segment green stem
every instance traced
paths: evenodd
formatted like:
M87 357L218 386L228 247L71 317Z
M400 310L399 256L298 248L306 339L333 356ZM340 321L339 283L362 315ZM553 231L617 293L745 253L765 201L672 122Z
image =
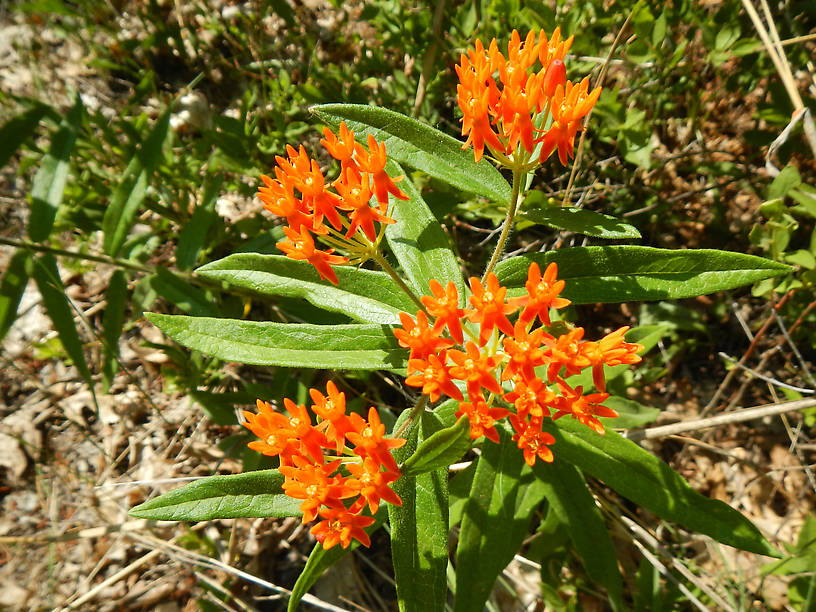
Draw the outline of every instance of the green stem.
M403 424L394 432L393 437L396 438L400 437L412 424L417 417L426 407L428 400L428 396L424 395L421 395L411 412Z
M513 221L518 207L521 188L521 181L522 177L525 173L522 167L513 167L513 174L512 194L506 217L503 224L501 233L498 242L488 265L486 268L482 277L482 283L486 278L494 269L500 257L503 252L512 227Z
M131 261L111 257L104 255L97 255L65 250L42 245L42 244L25 240L17 240L0 237L0 244L16 247L38 252L43 252L70 258L92 261L109 264L120 267L150 273L155 271L151 268Z
M388 263L381 253L375 250L371 257L400 287L422 311L426 311L426 307L424 305L414 292L396 272Z

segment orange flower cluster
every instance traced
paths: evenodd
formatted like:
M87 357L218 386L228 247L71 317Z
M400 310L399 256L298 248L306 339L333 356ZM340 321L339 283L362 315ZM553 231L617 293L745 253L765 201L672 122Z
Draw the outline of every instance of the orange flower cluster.
M334 254L334 248L322 250L315 246L315 237L351 252L364 253L380 240L374 223L391 224L395 221L387 216L389 194L400 200L409 199L395 184L402 178L392 179L385 170L387 159L385 145L369 134L366 147L356 141L354 135L344 122L340 124L339 137L325 127L321 142L330 155L341 163L340 175L328 186L316 160L311 159L302 144L298 150L287 144L287 157L276 156L275 179L262 174L263 186L259 187L259 198L267 210L286 219L287 225L284 229L287 239L276 244L290 258L307 261L313 265L321 277L337 285L339 280L331 266L349 263L350 258ZM376 198L376 206L370 206L372 197ZM348 214L341 216L340 211Z
M557 279L557 265L551 262L542 276L539 266L534 263L529 268L525 295L510 299L494 274L489 274L484 285L476 276L470 279L470 308L460 309L458 292L452 281L445 288L433 279L430 284L432 295L421 298L427 312L419 311L415 318L400 312L401 327L394 332L401 346L410 349L407 384L418 387L434 402L444 395L460 401L457 416L468 415L473 440L483 435L495 442L500 441L494 423L507 416L515 432L513 437L529 465L533 465L537 457L548 462L554 460L549 446L556 441L551 435L542 431L543 418L550 417L554 420L569 415L601 434L605 431L597 417L614 417L618 414L601 404L610 396L605 391L604 365L634 364L641 360L637 353L643 346L623 341L627 326L616 330L597 342L583 340L584 328L577 327L557 338L547 332L551 324L550 310L565 307L570 301L558 296L566 283ZM582 386L572 388L564 379L591 367L596 393L584 395ZM462 381L467 393L467 401L460 389L453 381ZM515 324L507 317L519 310ZM474 325L462 327L463 319Z
M285 477L283 488L287 496L304 500L300 507L303 512L303 523L311 522L319 516L321 520L310 531L326 550L339 543L346 549L354 538L367 547L371 542L364 529L376 519L361 513L367 507L371 515L376 513L381 501L401 505L401 499L387 485L399 478L400 472L391 451L404 445L405 439L385 437L385 429L375 408L370 407L367 420L355 413L346 414L345 395L330 381L325 395L316 389L309 389L312 402L311 411L319 417L318 425L313 425L309 411L304 405L298 405L285 397L284 403L288 416L274 410L269 403L257 399L258 413L244 411L245 426L261 439L249 443L249 447L265 455L280 457L280 471Z
M588 76L578 84L567 81L564 58L573 41L573 37L563 40L557 27L549 40L542 30L537 37L531 30L523 42L517 31L513 30L506 57L499 50L494 38L487 49L477 40L474 48L461 55L459 64L455 66L460 83L457 87L458 102L462 112L462 135L468 137L464 148L473 143L476 162L481 160L485 146L500 160L517 155L527 163L539 144L538 163L543 163L557 148L560 161L565 166L573 153L575 135L582 127L582 120L591 110L601 93L600 86L590 92ZM537 62L541 65L539 71L529 72Z

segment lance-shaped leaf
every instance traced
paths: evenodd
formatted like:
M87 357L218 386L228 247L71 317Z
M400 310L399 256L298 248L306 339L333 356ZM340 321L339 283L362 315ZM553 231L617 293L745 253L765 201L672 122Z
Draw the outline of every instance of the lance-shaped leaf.
M414 476L441 468L446 468L460 459L469 450L471 445L469 420L465 417L461 417L455 425L439 430L422 442L413 454L409 456L401 466L402 476Z
M56 260L51 254L44 254L35 261L32 275L42 296L44 305L65 350L87 383L92 386L91 374L86 361L82 344L73 317L74 312L70 304L60 277Z
M17 150L36 129L44 115L54 112L48 105L39 103L9 120L0 127L0 168L6 165Z
M311 111L319 118L335 128L344 120L359 142L365 142L367 134L373 134L376 139L385 143L388 156L401 164L420 170L458 189L484 197L498 203L508 204L512 194L510 186L494 166L486 161L475 163L473 151L469 149L463 150L463 143L439 131L416 120L393 111L373 106L345 104L326 104L312 107Z
M306 262L294 260L284 256L248 253L232 255L199 268L196 273L205 278L222 282L228 288L235 288L266 296L280 296L304 299L323 309L341 313L362 322L373 323L399 323L398 313L402 311L413 312L418 309L404 291L385 273L342 266L335 267L339 282L337 286L322 280L312 265Z
M740 513L721 501L707 498L694 491L672 468L632 442L609 430L601 436L567 416L555 423L545 419L542 428L557 438L553 449L557 458L568 461L606 484L628 499L664 518L677 523L689 530L705 534L720 542L743 550L770 556L780 556L751 522Z
M444 612L447 593L446 573L448 561L448 489L447 466L415 476L404 475L391 486L402 500L402 506L388 505L391 528L391 544L400 612ZM434 414L422 413L419 423L415 424L405 446L395 452L395 459L401 460L439 432L442 426Z
M118 341L123 329L125 321L125 309L127 305L127 297L128 293L127 280L124 270L119 269L114 271L105 294L107 304L103 316L103 362L102 366L103 382L103 388L107 392L117 370L117 361L119 353Z
M146 318L179 344L223 360L258 365L274 365L331 369L402 369L407 362L407 351L399 346L390 326L370 324L320 325L259 322L203 317L195 317L145 313Z
M637 246L576 247L543 253L534 253L508 259L497 265L496 273L502 283L510 288L509 295L517 296L523 293L528 269L532 262L537 262L542 270L551 262L557 262L559 279L566 280L566 286L561 295L578 304L652 300L668 300L692 297L730 289L787 273L793 268L770 260L750 255L709 249L691 250L671 250Z
M170 120L170 112L168 108L157 120L152 130L126 167L121 181L115 191L103 217L102 228L104 233L103 248L106 254L113 256L118 255L134 222L138 210L145 197L150 178L161 157L163 149L168 139Z
M83 116L84 108L80 96L77 94L74 104L61 123L59 129L52 140L49 152L45 155L33 180L31 193L32 201L28 235L32 241L43 241L48 237L52 229L63 195L68 176L70 157Z
M195 264L200 250L206 244L208 232L212 224L218 216L214 209L223 181L223 175L208 177L200 202L196 207L190 219L179 234L178 245L176 249L176 264L179 269L184 270L191 269Z
M613 600L619 602L622 591L622 579L618 568L615 550L602 516L579 471L570 463L557 456L552 464L537 461L533 467L533 471L546 492L547 499L568 531L570 537L590 577L605 587Z
M522 217L535 223L594 237L609 239L623 239L640 238L641 236L637 228L611 216L588 210L572 207L549 206L544 208L525 210Z
M456 592L454 612L482 610L497 577L519 550L528 530L533 512L544 500L545 490L522 459L522 454L511 440L505 424L497 426L502 439L500 444L485 440L472 483L470 493L465 505L456 557Z
M150 277L149 284L156 292L183 311L196 316L218 316L220 313L218 308L206 292L194 286L181 277L166 269L159 267L154 275Z
M8 332L16 317L17 309L30 277L31 257L30 253L19 248L11 258L0 282L0 343Z
M301 501L288 497L283 491L284 476L276 470L259 470L236 475L220 475L208 477L192 482L139 505L129 511L130 516L154 520L199 521L228 518L257 517L279 517L302 516L299 506Z

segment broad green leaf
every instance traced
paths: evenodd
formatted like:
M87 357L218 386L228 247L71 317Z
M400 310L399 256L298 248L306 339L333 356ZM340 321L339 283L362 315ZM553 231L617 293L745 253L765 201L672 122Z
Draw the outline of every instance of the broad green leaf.
M35 131L44 115L50 111L49 107L43 104L38 104L14 117L0 127L0 169L5 166L17 150Z
M138 210L144 200L147 188L154 169L160 160L163 148L168 140L170 117L170 112L168 108L157 120L152 130L126 167L121 181L116 189L103 217L102 226L104 234L103 239L103 248L105 253L112 256L118 255L134 222Z
M51 143L49 151L44 157L39 169L33 179L31 193L32 202L28 233L31 240L37 242L47 239L52 229L62 199L68 176L70 157L85 110L80 97L77 93L74 104L63 120Z
M409 201L394 201L390 214L397 223L389 225L386 229L386 237L390 247L419 296L430 295L429 281L434 278L445 287L449 281L453 281L462 299L465 295L465 284L455 255L451 248L447 237L442 227L409 179L399 184L408 197ZM403 172L395 162L389 162L387 167L390 172L395 174ZM417 311L414 304L410 312Z
M160 295L183 311L195 316L218 316L221 312L206 293L170 271L159 267L155 275L150 278L150 286Z
M633 400L616 396L612 396L602 403L617 412L619 416L616 418L601 418L602 423L607 427L618 429L630 429L643 426L656 420L660 414L660 409L645 406Z
M209 229L218 215L215 211L215 206L223 181L223 175L208 178L200 202L195 209L190 219L179 234L178 245L176 249L176 265L181 270L190 270L196 263L199 252L206 242Z
M469 450L471 445L469 420L465 417L461 417L454 426L441 429L422 442L413 454L409 456L401 466L401 472L403 476L414 476L441 468L446 468L460 459Z
M707 535L722 543L744 550L775 557L779 555L752 523L736 510L721 501L707 498L694 491L672 468L632 442L608 429L604 435L600 435L566 416L555 423L545 419L542 427L557 439L552 448L557 460L564 459L603 482L631 501L666 519L677 523L687 529Z
M11 258L0 282L0 343L5 338L16 317L17 309L30 277L31 257L30 253L19 248Z
M177 316L152 313L145 313L146 318L179 344L223 360L258 365L276 365L325 369L399 369L405 367L408 352L399 346L390 326L370 324L353 324L325 326L305 324L290 324L270 322L258 322L202 317Z
M768 200L772 200L778 198L782 198L787 195L790 190L799 186L802 182L801 176L796 168L791 165L784 167L768 187Z
M367 134L373 134L376 139L385 143L388 156L399 163L422 171L458 189L485 197L497 203L508 204L512 194L510 186L494 166L486 160L476 163L471 148L463 150L463 143L416 120L390 110L366 105L338 104L327 104L312 107L311 111L319 118L335 128L343 121L353 130L358 141L365 142Z
M295 612L299 609L300 601L308 599L307 592L327 569L336 563L348 553L360 546L359 541L353 540L351 544L347 550L338 545L326 550L319 543L315 545L305 565L292 589L287 609L288 612ZM381 507L375 518L375 523L363 530L370 535L378 529L385 520L386 514L385 508Z
M572 207L549 206L544 208L525 210L522 217L535 223L590 236L608 239L619 239L640 238L641 236L637 228L614 217L588 210Z
M102 369L104 390L108 390L117 370L117 360L119 353L118 341L123 329L125 321L125 309L127 305L127 278L123 269L117 269L113 273L105 294L107 304L103 316L103 360Z
M222 282L228 288L237 288L264 296L281 296L305 299L320 308L344 314L361 322L394 324L399 322L398 315L400 311L415 312L417 308L410 299L386 273L341 266L334 267L338 277L338 287L322 279L311 264L277 255L263 255L255 253L233 254L195 270L197 274L208 279Z
M402 500L402 506L387 505L391 529L391 545L399 607L402 612L425 611L444 611L447 593L446 573L448 561L448 489L447 466L415 476L403 476L391 486ZM431 439L443 426L432 413L422 413L419 423L414 425L405 446L395 452L395 459L401 460L415 451L418 447Z
M233 475L216 475L192 482L139 505L129 511L130 516L152 520L199 521L228 518L257 517L279 517L302 516L299 508L301 501L287 496L283 491L284 476L276 470L262 470Z
M545 490L547 499L567 529L570 537L590 577L600 584L604 586L612 599L619 602L622 592L622 579L618 568L615 550L602 516L579 471L573 465L557 456L552 463L536 462L532 470Z
M513 257L498 264L496 273L500 281L510 288L507 295L516 296L523 294L529 266L536 261L543 270L551 261L558 264L558 278L567 281L562 295L577 304L654 300L668 300L692 297L730 289L790 272L792 267L766 259L746 254L706 249L667 250L648 247L622 245L617 246L579 247Z
M51 254L43 254L35 262L32 273L42 297L47 312L58 334L63 347L89 386L92 385L91 373L86 361L83 349L73 317L73 312L65 292L59 273L56 260Z
M497 426L502 439L501 445L485 440L465 507L456 555L456 594L453 612L482 610L496 579L520 548L527 534L533 512L544 501L545 489L522 460L522 454L511 440L506 425Z

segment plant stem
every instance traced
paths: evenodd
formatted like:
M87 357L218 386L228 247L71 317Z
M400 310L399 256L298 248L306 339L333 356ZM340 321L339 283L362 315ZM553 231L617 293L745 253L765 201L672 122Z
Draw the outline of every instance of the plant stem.
M487 276L492 272L504 250L513 222L518 206L519 202L521 187L520 183L524 172L522 168L513 166L513 176L512 193L510 203L498 242L489 263L485 270L481 280L484 282Z
M104 255L97 255L65 250L46 246L39 243L23 240L17 240L0 237L0 244L16 247L39 252L49 253L71 258L98 262L149 273L155 271L151 268L131 261L111 257Z
M422 311L427 311L424 305L413 291L389 264L379 251L375 250L371 257L399 286L412 300Z
M421 395L411 412L403 424L394 432L393 437L400 437L412 424L419 414L425 409L429 397L425 395Z

